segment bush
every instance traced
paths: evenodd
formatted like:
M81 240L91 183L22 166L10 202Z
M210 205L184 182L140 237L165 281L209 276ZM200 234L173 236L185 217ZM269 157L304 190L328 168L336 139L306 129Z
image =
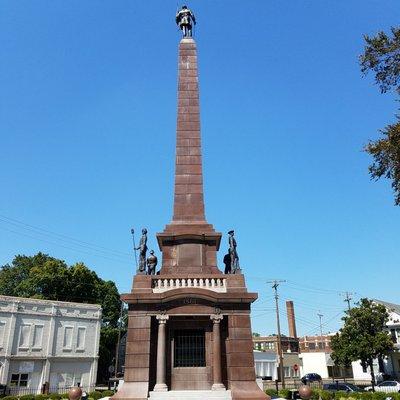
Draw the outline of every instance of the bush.
M89 398L93 398L93 400L98 400L103 397L104 397L102 393L103 392L96 391L94 391L89 393Z
M317 392L318 396L321 400L333 400L334 398L334 393L329 391L321 390L316 390L312 392Z
M381 392L374 392L376 393L372 393L372 399L375 400L385 400L388 396L390 394Z
M14 396L6 396L1 399L3 400L18 400L18 397Z
M361 399L364 400L372 400L373 398L373 394L375 393L371 392L363 392L361 395Z
M114 395L114 392L111 390L104 390L106 391L102 391L102 396L105 397L110 397Z
M335 400L346 399L350 396L349 395L347 392L343 391L339 391L335 392Z
M48 396L49 399L52 400L61 400L62 396L61 398L61 394L55 393L50 393Z
M34 400L47 400L49 397L49 395L41 394L36 395L34 396ZM23 399L21 398L25 396L23 396L19 398L21 399L19 400Z
M21 400L35 400L35 395L31 394L25 394L27 395L23 395L18 398Z
M277 396L278 394L277 390L273 389L266 389L265 392L267 395L272 396Z
M60 394L62 400L63 399L69 399L69 393L68 392Z
M292 392L288 389L281 389L280 391L279 389L278 395L283 398L289 400L292 398Z

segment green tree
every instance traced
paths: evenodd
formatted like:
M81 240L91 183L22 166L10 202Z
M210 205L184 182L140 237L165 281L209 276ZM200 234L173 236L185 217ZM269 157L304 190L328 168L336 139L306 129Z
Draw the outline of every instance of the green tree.
M375 74L375 81L379 86L382 93L394 90L399 96L400 92L400 28L391 28L391 33L380 32L376 35L372 37L366 35L364 37L366 44L364 52L360 57L360 63L362 72L366 74L371 71ZM371 178L377 180L383 177L389 179L394 193L395 201L395 205L400 205L400 121L398 115L395 123L387 125L384 129L381 130L382 137L374 141L370 141L365 147L365 151L373 157L373 161L369 168Z
M0 294L19 297L31 297L52 300L100 304L102 308L102 325L100 337L98 380L103 382L108 376L108 368L115 354L119 324L121 305L119 294L114 282L101 279L97 274L82 263L78 263L69 266L63 261L42 253L39 253L33 256L17 255L10 264L5 265L0 268ZM123 332L126 327L124 318L121 324Z
M393 342L386 328L386 324L389 318L388 312L384 306L365 298L360 300L357 306L346 312L346 315L343 317L344 325L332 339L331 344L332 352L331 356L336 365L349 366L352 361L360 360L363 367L369 367L371 372L371 384L375 387L375 378L373 368L373 360L388 354L393 348Z

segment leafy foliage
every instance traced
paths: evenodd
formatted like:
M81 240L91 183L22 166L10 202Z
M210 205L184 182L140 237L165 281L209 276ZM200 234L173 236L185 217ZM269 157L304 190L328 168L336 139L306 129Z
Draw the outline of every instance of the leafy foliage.
M33 256L17 255L10 264L5 265L0 268L0 294L10 296L34 298L73 302L101 304L102 310L102 324L100 340L98 379L104 381L108 375L108 367L111 363L114 356L116 347L121 304L118 291L114 282L101 280L95 272L86 267L82 262L69 266L63 261L42 253L39 253Z
M278 393L279 397L286 399L288 399L288 400L292 398L292 392L288 389L280 389Z
M400 28L391 27L391 36L382 31L373 37L366 35L364 37L366 44L364 52L360 57L360 63L362 72L365 74L372 70L375 74L375 81L379 86L382 93L384 93L393 88L400 94Z
M400 121L394 124L386 126L381 132L383 136L382 138L368 143L365 149L373 158L373 163L369 166L369 170L371 178L377 180L382 177L389 179L394 193L396 205L400 205Z
M363 298L357 306L346 312L346 316L343 317L344 325L336 335L332 338L331 345L333 351L331 356L336 365L342 365L347 366L353 361L360 360L363 366L369 366L371 371L371 381L374 386L375 380L373 369L373 360L389 353L393 348L393 343L389 334L385 329L389 317L386 309L382 304L377 304L370 300Z
M375 37L364 36L366 44L364 52L360 57L361 71L365 74L372 70L375 75L375 81L379 86L382 93L393 90L400 95L400 28L391 28L391 36L383 32L379 32ZM392 181L391 185L394 192L396 206L400 204L400 121L386 126L381 132L383 137L375 141L371 141L365 146L364 150L372 156L374 161L369 167L370 177L376 180L382 177L386 178Z

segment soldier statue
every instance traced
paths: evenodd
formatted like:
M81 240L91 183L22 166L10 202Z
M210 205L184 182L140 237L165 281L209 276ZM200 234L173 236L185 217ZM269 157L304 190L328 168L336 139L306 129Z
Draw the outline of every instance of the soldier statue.
M229 237L229 253L231 260L231 273L236 273L240 271L239 261L239 257L236 249L237 247L237 243L234 237L234 230L230 230L228 233Z
M194 15L193 12L184 5L181 10L177 12L175 20L176 20L176 24L179 25L179 26L183 33L183 37L192 37L192 22L195 26L196 24L196 20Z
M146 274L146 262L147 244L147 229L143 228L142 230L142 234L139 245L135 250L140 250L139 255L139 265L138 272L142 274Z
M148 270L147 271L147 275L155 275L156 273L156 268L158 261L157 257L154 254L154 250L151 250L150 253L149 257L147 259L147 266Z
M225 265L224 275L225 274L230 274L231 272L231 262L230 251L228 248L228 253L224 256L223 261L223 262Z

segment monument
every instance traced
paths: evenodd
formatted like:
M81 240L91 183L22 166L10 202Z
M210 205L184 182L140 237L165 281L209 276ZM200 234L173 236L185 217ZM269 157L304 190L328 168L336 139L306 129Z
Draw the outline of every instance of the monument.
M191 36L192 12L185 7L181 14L186 18L183 22L177 17L177 21L184 33L179 45L178 71L178 97L175 177L173 219L157 237L162 259L160 271L156 274L143 274L144 246L141 250L142 263L134 277L131 293L122 295L123 300L129 305L124 384L113 398L117 399L194 399L208 400L212 399L257 400L268 398L256 384L250 318L250 306L257 298L257 294L247 292L244 276L241 272L233 231L229 233L229 259L225 260L225 273L221 272L217 262L217 257L222 235L206 220L204 204L196 42ZM143 232L141 245L145 245L146 238Z

